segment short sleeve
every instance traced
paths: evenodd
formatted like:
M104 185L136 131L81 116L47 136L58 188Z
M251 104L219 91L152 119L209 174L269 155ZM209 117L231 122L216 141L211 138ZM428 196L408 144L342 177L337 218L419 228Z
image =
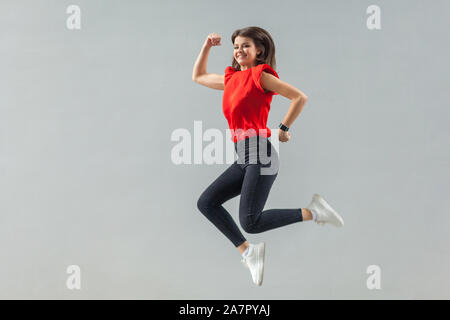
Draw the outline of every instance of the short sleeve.
M266 64L260 64L252 69L252 72L253 80L256 86L262 93L266 93L260 82L261 77L261 73L264 71L270 73L278 78L279 78L278 74L277 73L270 65ZM266 94L270 94L277 95L278 93L270 91Z
M224 81L224 85L226 85L229 80L236 71L233 67L229 66L228 67L227 66L225 70Z

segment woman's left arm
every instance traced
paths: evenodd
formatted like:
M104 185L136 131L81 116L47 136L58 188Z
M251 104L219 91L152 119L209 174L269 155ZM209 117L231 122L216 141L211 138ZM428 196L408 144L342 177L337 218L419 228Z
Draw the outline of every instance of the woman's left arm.
M275 92L291 100L291 104L287 113L282 122L285 126L290 127L301 112L308 99L308 97L305 93L286 82L283 81L271 74L267 72L262 72L260 81L263 88L267 90Z

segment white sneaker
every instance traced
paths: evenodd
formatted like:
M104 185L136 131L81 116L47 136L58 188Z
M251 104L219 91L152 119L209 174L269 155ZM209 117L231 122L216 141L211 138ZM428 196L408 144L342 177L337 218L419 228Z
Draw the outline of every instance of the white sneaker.
M329 223L337 227L340 227L344 226L344 221L342 217L325 201L325 199L318 194L314 194L310 204L308 205L307 209L314 210L317 214L317 219L316 223L323 226L325 223Z
M264 242L257 244L249 244L247 255L241 260L244 265L250 270L252 277L253 281L256 285L261 286L263 279L264 268L265 248L265 243Z

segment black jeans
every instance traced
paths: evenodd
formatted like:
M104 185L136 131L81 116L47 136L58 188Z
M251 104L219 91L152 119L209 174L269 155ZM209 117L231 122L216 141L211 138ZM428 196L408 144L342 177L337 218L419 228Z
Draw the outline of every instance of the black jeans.
M263 210L272 185L278 174L278 166L279 160L277 152L267 138L257 136L242 140L235 144L235 150L239 158L203 191L197 202L197 206L201 213L209 220L237 247L245 242L246 240L231 216L221 204L240 194L239 219L242 229L248 233L259 233L294 223L302 221L301 208L287 209L275 209Z

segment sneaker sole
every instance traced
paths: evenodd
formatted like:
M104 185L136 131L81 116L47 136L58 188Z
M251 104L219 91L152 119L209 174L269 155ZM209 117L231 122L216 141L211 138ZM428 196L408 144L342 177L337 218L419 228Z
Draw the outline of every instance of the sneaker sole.
M259 286L261 286L263 281L264 271L265 250L265 243L263 242L261 246L258 247L258 252L257 250L258 257L258 261L261 261L260 258L262 254L262 263L259 263L258 268L259 273L260 277L260 281L256 284Z
M333 213L340 223L341 224L337 227L343 227L344 225L344 221L342 217L329 205L323 197L317 194L314 196L318 198L317 199L325 208Z

